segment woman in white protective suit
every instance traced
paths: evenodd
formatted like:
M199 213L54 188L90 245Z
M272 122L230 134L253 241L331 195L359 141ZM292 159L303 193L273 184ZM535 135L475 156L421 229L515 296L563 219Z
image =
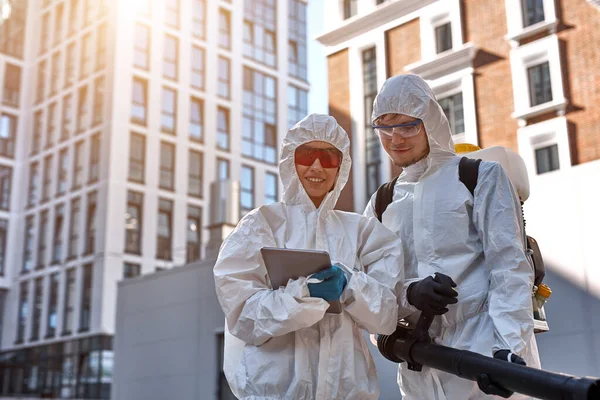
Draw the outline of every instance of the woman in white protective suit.
M403 266L402 245L396 236L374 219L333 209L348 178L351 165L349 153L350 143L346 133L331 116L310 115L295 125L284 139L279 168L284 187L283 201L260 207L246 215L222 245L214 271L217 296L226 317L224 371L233 393L244 399L378 399L379 389L375 367L361 329L374 333L392 333L396 327L398 307L395 294L403 291ZM328 251L334 265L329 271L329 278L320 284L307 283L305 278L290 280L284 288L270 288L259 249L266 246L296 249L316 249ZM329 304L325 300L333 291L344 307L341 314L326 313Z
M469 350L513 362L525 361L528 366L539 367L540 363L533 331L532 300L533 270L525 253L520 203L511 184L498 162L484 162L480 164L478 182L473 196L459 179L458 166L461 157L455 154L448 121L430 88L422 79L413 74L388 78L375 100L372 117L374 128L391 160L403 169L394 187L393 200L382 215L383 224L399 235L403 242L406 261L405 278L422 277L438 272L451 276L457 285L458 303L450 306L448 312L434 321L430 333L436 342L453 348ZM442 372L425 367L422 372L410 371L401 363L399 374L399 383L405 400L463 400L494 398L481 392L476 383ZM365 216L375 216L375 195L365 209ZM512 398L524 398L515 394Z

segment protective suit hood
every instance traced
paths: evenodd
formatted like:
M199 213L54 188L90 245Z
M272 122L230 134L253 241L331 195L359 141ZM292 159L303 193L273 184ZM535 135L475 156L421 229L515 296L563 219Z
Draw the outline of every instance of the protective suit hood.
M311 114L300 121L289 130L283 141L279 165L279 171L284 187L282 202L289 205L306 205L314 208L314 204L306 192L297 174L294 159L295 151L299 146L312 141L322 141L330 143L343 153L343 157L336 182L333 189L327 194L319 208L320 213L324 210L333 210L342 190L348 181L351 166L350 147L350 141L347 134L332 116L318 114Z
M404 169L409 174L411 169L420 168L430 173L436 170L449 159L455 156L454 146L448 120L427 83L417 75L399 75L387 79L375 99L372 114L373 123L381 116L389 113L402 114L421 119L427 133L430 151L427 157L415 164Z

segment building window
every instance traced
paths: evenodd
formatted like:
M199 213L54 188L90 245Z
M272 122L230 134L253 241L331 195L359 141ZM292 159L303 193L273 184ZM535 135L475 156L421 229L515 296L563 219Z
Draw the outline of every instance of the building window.
M46 139L45 147L48 148L52 146L54 142L55 134L56 136L57 114L57 105L55 101L49 105L47 113Z
M46 66L47 66L46 61L41 61L38 65L37 85L36 90L36 103L41 103L44 98L45 94L45 79L47 75Z
M34 341L39 339L43 299L43 277L35 278L34 285L34 289L33 312L32 325L30 341Z
M48 49L49 45L50 22L50 13L46 13L41 17L40 38L40 44L39 53L42 54Z
M73 41L67 48L66 58L65 75L65 87L69 87L74 83L76 76L75 72L76 66L76 45ZM43 91L43 84L38 84L38 94L42 96L44 95L39 92Z
M156 259L171 260L172 252L172 227L173 205L172 201L164 199L159 199L158 219L157 236L157 248Z
M190 140L198 142L203 142L203 101L199 99L191 97L190 102L190 113L189 134Z
M91 137L90 153L89 178L89 183L94 183L99 179L100 157L100 134L96 134Z
M436 48L436 53L438 54L446 51L452 49L452 38L451 23L449 22L435 28Z
M131 133L129 165L129 180L134 182L143 183L145 179L145 164L146 142L145 136L137 133Z
M92 123L94 127L95 126L101 123L103 119L104 92L105 88L104 87L104 77L102 76L95 79L94 90L94 98L93 119Z
M38 191L39 165L36 161L30 165L29 179L28 202L28 206L31 207L38 203Z
M243 36L244 44L244 55L250 58L272 67L276 65L276 2L272 0L245 0Z
M8 221L5 219L0 219L0 277L5 276L5 269L6 251L6 247L8 231Z
M141 265L137 264L129 263L124 263L123 274L123 278L126 279L133 278L137 277L141 275Z
M96 71L99 71L106 67L107 50L106 23L104 23L98 27L96 41L97 41L96 58Z
M50 85L50 96L54 95L57 91L59 86L59 82L61 69L60 62L60 52L56 51L52 56L51 61Z
M308 114L308 104L307 106L308 98L308 91L292 86L288 86L288 128L294 127L293 126Z
M131 120L134 124L135 123L146 126L147 104L148 101L147 96L147 81L139 78L134 78L133 81L132 99Z
M217 161L217 167L218 177L217 177L219 181L225 181L229 179L229 161L225 159L222 159L218 158Z
M77 190L83 184L84 152L83 154L84 148L84 141L80 141L75 144L74 155L73 181L72 188Z
M64 205L61 204L55 208L54 219L53 243L52 260L52 264L57 264L61 262L63 255L63 242L64 220Z
M99 0L84 0L84 22L86 26L92 23L93 23L95 16L96 7L96 3L98 3L103 0L97 1Z
M276 105L277 101L276 90L276 83L275 78L261 73L246 67L244 69L244 77L242 143L242 154L252 158L270 163L276 163L277 141L277 130L276 126L277 120Z
M192 21L192 34L198 38L203 39L205 38L205 31L206 27L205 23L206 11L206 0L193 0L192 5L193 20Z
M175 170L175 145L170 143L165 142L161 142L160 153L160 167L159 188L167 190L174 190Z
M70 22L69 30L69 34L73 34L74 33L78 30L79 24L80 19L79 18L80 0L71 0L69 18L69 24Z
M188 181L188 195L196 197L201 198L203 194L203 157L202 153L190 149L189 154Z
M19 304L18 318L17 325L17 332L16 343L20 343L24 342L25 331L28 313L28 307L29 285L29 281L22 281L20 285Z
M373 102L377 92L377 71L376 48L371 48L363 52L363 90L364 96L363 101L364 113L366 164L366 195L368 200L381 184L380 164L381 166L381 154L379 138L372 130L371 125L371 118Z
M218 96L226 99L230 99L230 60L224 57L219 57L218 87L217 90Z
M54 34L54 44L58 44L62 40L63 34L63 23L64 5L65 4L61 3L56 7L55 11Z
M0 52L16 58L23 59L24 49L25 25L27 6L27 2L16 2L12 1L12 10L10 18L4 21L4 22L0 28Z
M534 24L539 22L544 21L545 17L544 13L543 0L522 0L523 20L523 27L527 27Z
M240 188L240 218L245 215L254 208L254 172L253 168L246 166L242 166Z
M163 62L163 77L173 80L177 80L178 76L178 55L179 41L177 38L170 35L165 35L164 41Z
M190 81L191 79L191 86L197 89L202 90L204 89L204 81L205 59L205 53L204 49L196 46L192 46L192 71Z
M93 50L92 45L91 34L84 35L81 46L80 75L80 79L85 79L91 72L92 68L92 64Z
M175 28L179 28L179 19L180 7L179 0L166 0L165 3L166 3L165 22L168 25Z
M34 216L29 215L26 219L25 224L25 230L24 251L22 272L23 274L27 273L31 271L33 266L33 260L34 234L35 230L34 221Z
M21 67L13 65L7 62L5 65L4 77L3 94L2 100L3 104L9 106L17 108L19 107L20 98L21 76Z
M0 209L8 211L10 208L11 191L12 175L12 168L7 166L2 165L0 168Z
M174 134L176 127L176 114L177 92L173 89L163 87L162 98L161 121L161 130L164 132Z
M307 11L307 6L302 0L289 0L288 36L288 68L289 74L300 79L307 80L307 49L306 38L307 34L306 30L307 22L306 17Z
M68 185L68 171L69 163L68 150L69 149L65 148L59 152L59 158L58 173L57 182L57 186L56 195L59 196L65 193L67 189Z
M141 254L142 219L143 215L143 194L135 192L128 191L127 210L125 216L126 237L125 250L126 252L136 254Z
M277 202L278 198L278 183L277 185L278 176L273 173L267 172L265 178L265 204L269 204Z
M89 118L88 95L88 90L87 86L82 86L78 92L78 111L77 132L83 132L87 127L89 123Z
M37 269L43 269L46 264L47 237L48 233L49 218L48 211L46 210L41 213L40 218L39 235L38 239L37 260Z
M558 149L558 145L554 144L546 147L536 149L535 152L536 166L536 170L538 175L560 169Z
M70 137L72 128L71 124L73 117L73 102L72 95L70 94L63 97L62 120L62 126L60 138L61 141L65 141Z
M42 201L47 201L50 197L51 186L52 166L52 155L47 155L44 160L43 180L42 197Z
M81 296L81 305L79 326L79 332L85 332L90 330L91 318L92 293L93 273L93 264L88 264L83 266L83 282Z
M149 70L150 48L150 29L145 25L140 24L136 24L135 31L134 59L134 65L140 69Z
M76 287L76 270L73 268L67 270L65 280L64 308L63 317L63 335L69 334L73 332L74 326L74 319L75 301L76 297L75 293Z
M202 209L198 207L188 206L187 227L187 243L186 262L188 263L199 260L201 257L201 249Z
M344 19L348 19L357 14L357 6L358 0L343 0L343 5Z
M79 231L80 223L81 207L81 203L80 199L74 199L71 203L71 211L69 233L69 252L68 257L71 259L77 257L79 248Z
M454 95L443 98L438 101L443 110L448 120L451 130L452 134L456 135L465 132L464 119L463 99L462 92Z
M86 232L85 245L85 255L93 254L95 250L96 223L97 196L96 192L93 192L88 195L87 200L87 217L85 228Z
M0 117L0 155L12 158L14 155L15 145L15 141L17 125L17 117L7 114L2 114Z
M40 110L36 112L35 111L33 125L32 140L31 151L31 155L37 154L39 152L41 145L41 139L43 127L43 111Z
M230 13L226 10L221 8L219 11L219 30L218 43L220 47L227 49L231 49L231 18Z
M218 107L217 112L217 148L225 150L229 150L230 125L229 110L223 107Z
M58 272L51 274L49 278L50 282L49 292L48 299L48 308L47 319L46 338L51 338L55 336L57 327L57 319L58 299L59 281L60 281Z
M551 82L549 62L543 62L543 63L527 68L528 79L529 85L530 103L531 107L541 104L552 101L552 87Z

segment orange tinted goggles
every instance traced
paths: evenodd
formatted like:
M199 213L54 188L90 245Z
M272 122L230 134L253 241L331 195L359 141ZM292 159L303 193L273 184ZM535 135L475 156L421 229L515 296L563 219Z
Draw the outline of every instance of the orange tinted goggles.
M324 149L320 148L315 148L306 144L296 148L294 159L296 164L307 166L312 166L316 159L320 159L320 163L323 168L336 168L340 166L342 159L342 153L338 150L334 148L328 148Z

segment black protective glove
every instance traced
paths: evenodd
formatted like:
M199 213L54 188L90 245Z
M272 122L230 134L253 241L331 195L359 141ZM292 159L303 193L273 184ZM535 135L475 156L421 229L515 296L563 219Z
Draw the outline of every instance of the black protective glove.
M453 304L457 303L458 292L453 288L457 286L449 276L435 272L435 277L430 276L420 281L412 283L407 290L407 301L421 311L435 315L442 315L449 310L445 307L449 304Z
M493 356L494 358L509 362L526 366L527 365L524 359L508 350L509 349L503 349L495 352Z
M499 396L505 398L512 396L513 392L506 389L492 381L489 375L485 374L482 374L477 376L478 385L481 391L487 394ZM502 349L494 352L493 358L509 362L526 366L524 359L507 349Z

